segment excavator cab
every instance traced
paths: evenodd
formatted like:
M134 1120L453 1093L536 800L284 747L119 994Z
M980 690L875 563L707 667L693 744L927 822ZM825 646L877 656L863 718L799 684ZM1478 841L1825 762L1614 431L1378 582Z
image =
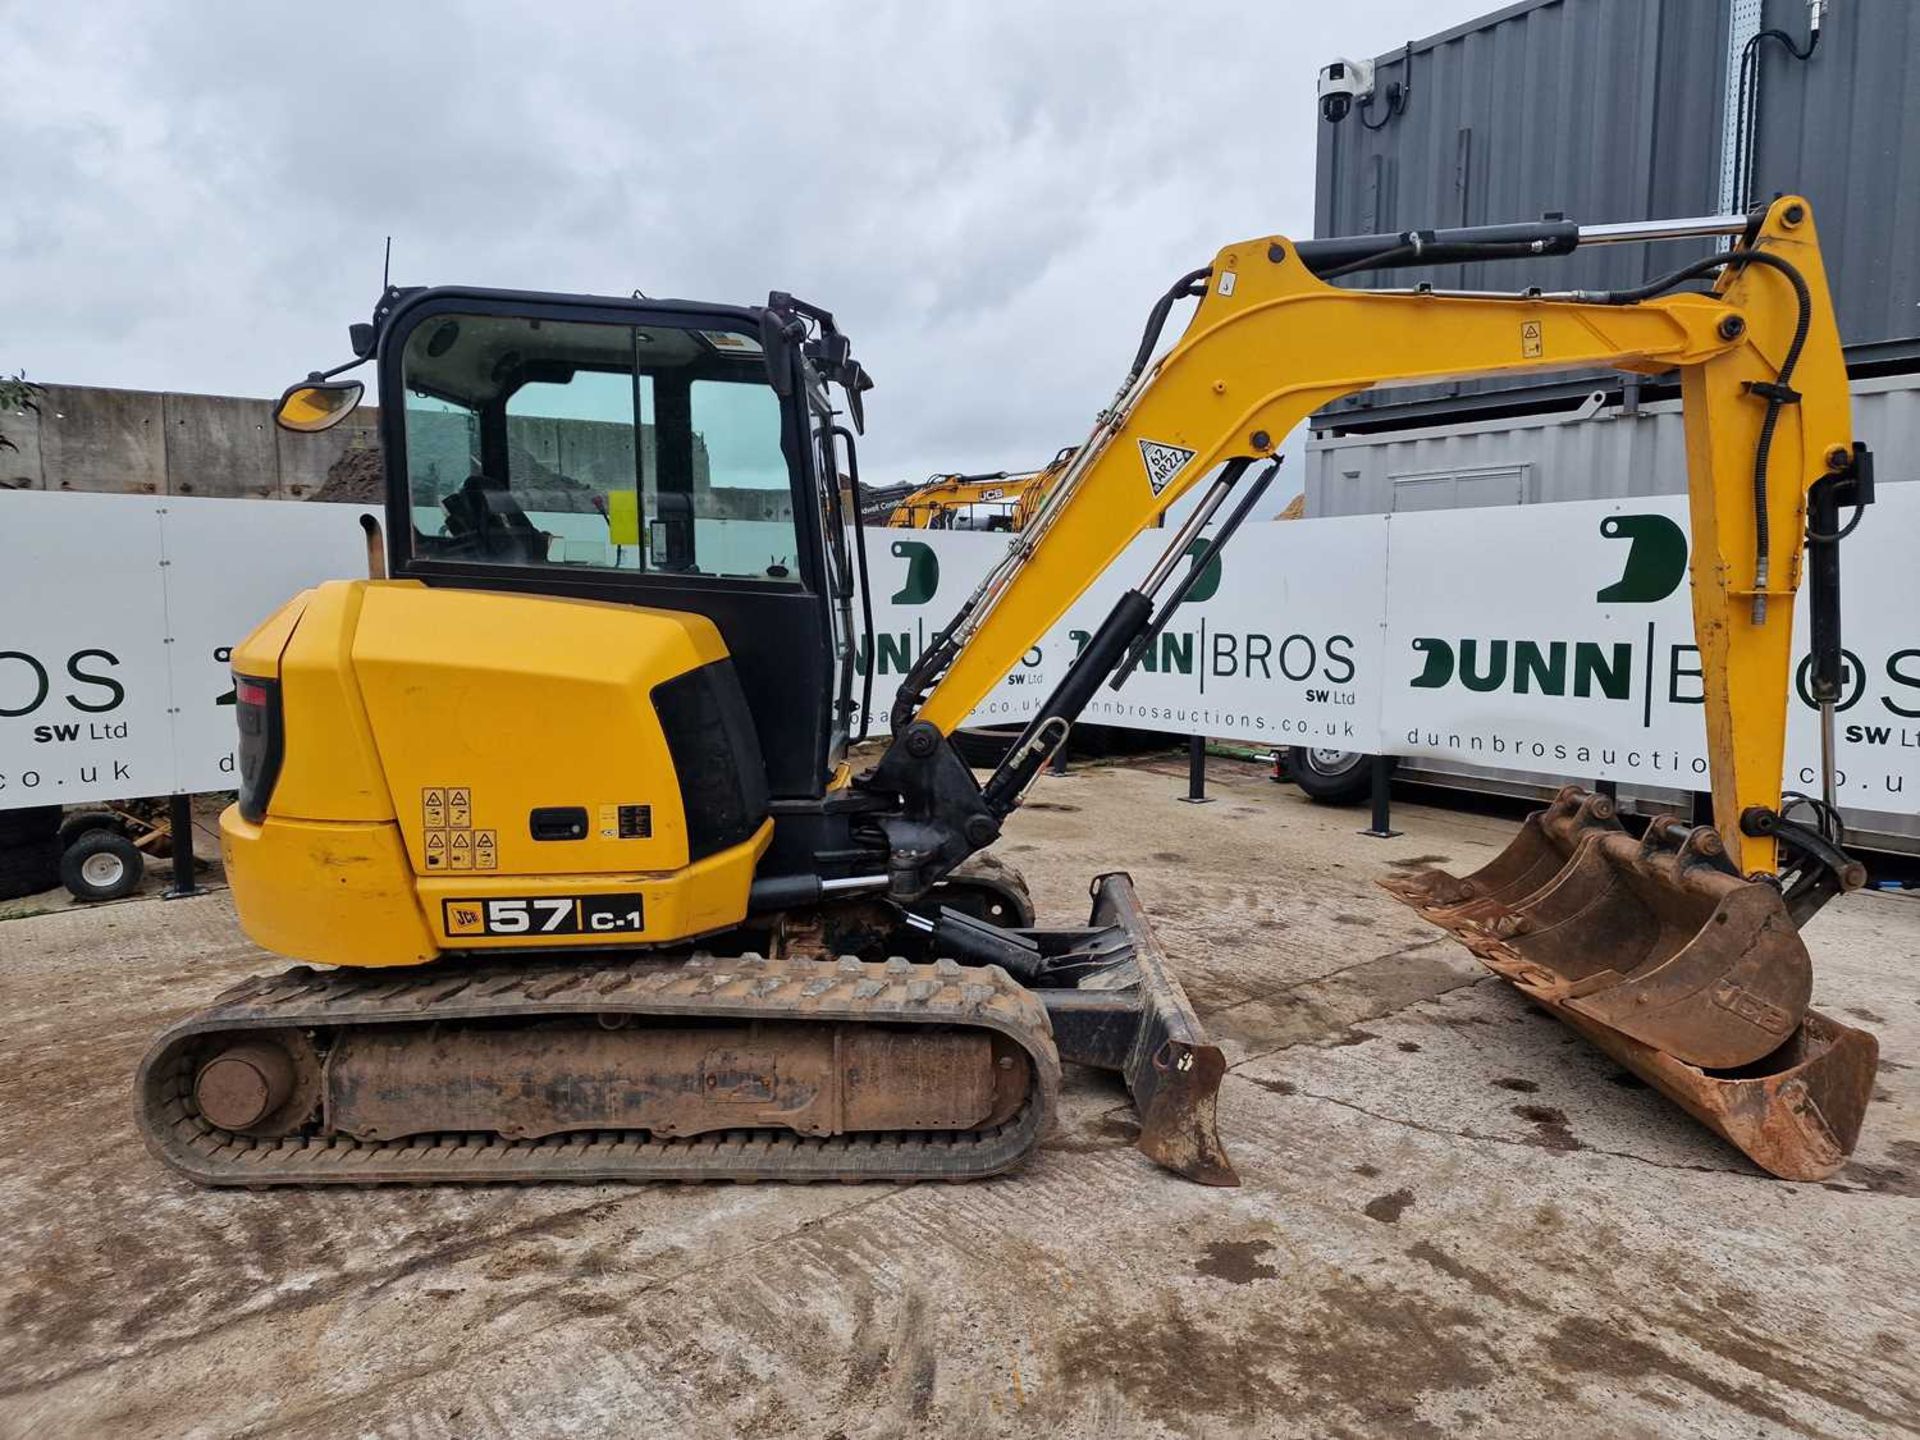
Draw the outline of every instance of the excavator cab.
M858 543L836 479L841 442L822 377L791 344L766 344L767 312L747 308L436 289L391 293L377 312L382 438L391 478L386 521L389 575L440 586L581 599L701 614L717 628L756 726L770 798L817 799L833 779L849 740L855 667L854 548Z

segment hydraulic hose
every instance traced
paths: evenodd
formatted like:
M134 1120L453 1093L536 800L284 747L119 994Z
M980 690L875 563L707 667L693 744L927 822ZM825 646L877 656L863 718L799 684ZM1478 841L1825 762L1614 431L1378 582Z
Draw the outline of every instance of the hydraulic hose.
M1743 48L1739 68L1734 170L1738 188L1734 198L1737 206L1745 208L1751 205L1754 190L1760 87L1760 49L1767 40L1777 41L1796 61L1807 62L1818 47L1822 32L1823 4L1810 6L1810 33L1804 48L1785 32L1777 28L1761 30L1750 38Z
M1194 270L1183 276L1155 303L1127 377L1120 388L1122 394L1128 391L1144 370L1158 343L1173 304L1179 299L1204 296L1206 283L1212 276L1211 266Z
M1801 272L1787 260L1770 252L1748 248L1704 257L1634 289L1604 292L1585 297L1603 304L1635 304L1665 292L1688 280L1730 266L1762 265L1782 273L1793 287L1797 304L1796 329L1774 380L1766 385L1750 384L1750 388L1766 400L1767 407L1756 446L1752 484L1756 543L1753 624L1764 623L1767 608L1765 591L1770 581L1771 534L1767 502L1770 454L1782 406L1800 397L1791 389L1791 381L1810 330L1812 314L1811 293Z

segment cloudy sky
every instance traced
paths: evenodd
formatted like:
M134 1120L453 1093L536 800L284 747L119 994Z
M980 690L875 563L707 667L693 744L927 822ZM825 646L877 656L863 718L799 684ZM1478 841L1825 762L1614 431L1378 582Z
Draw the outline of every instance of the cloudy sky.
M779 287L833 308L875 378L862 469L876 483L942 470L1033 466L1080 437L1124 370L1149 305L1173 278L1240 237L1311 233L1316 68L1336 55L1374 56L1495 7L1494 0L1346 0L1342 4L1044 3L489 4L0 3L7 83L0 90L0 371L71 383L268 396L308 369L346 359L345 324L365 317L379 289L382 238L393 235L394 280L757 302Z

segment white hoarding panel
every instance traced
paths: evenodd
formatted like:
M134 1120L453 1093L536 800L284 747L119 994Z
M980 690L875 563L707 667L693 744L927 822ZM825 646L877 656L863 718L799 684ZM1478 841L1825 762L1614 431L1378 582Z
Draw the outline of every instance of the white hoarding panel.
M325 579L366 573L361 507L47 492L0 492L0 798L0 808L230 789L234 786L232 689L227 667L228 649L295 593Z
M1686 567L1688 548L1684 496L1396 516L1390 526L1385 698L1379 743L1390 754L1450 759L1498 768L1697 790L1708 789L1704 718ZM1843 635L1848 656L1846 696L1837 716L1838 799L1848 807L1900 813L1920 810L1920 574L1902 552L1920 520L1920 486L1890 486L1843 547ZM1790 711L1787 786L1817 792L1820 777L1817 711L1806 695L1807 608L1804 593L1796 612L1796 695Z
M173 783L172 723L159 506L114 495L0 491L0 531L5 553L0 559L0 808L168 793Z
M1442 758L1507 769L1687 789L1707 788L1703 715L1689 601L1684 498L1662 497L1251 524L1196 583L1122 689L1100 689L1083 717L1090 722L1245 740ZM292 594L321 580L364 573L363 507L0 491L0 807L230 788L235 781L228 649ZM1851 809L1920 812L1920 572L1905 551L1920 522L1920 486L1889 486L1844 548L1848 693L1838 715L1840 797ZM882 733L897 683L1007 547L1006 535L876 529L868 533L874 605L874 733ZM1137 582L1170 538L1163 530L1143 535L983 701L974 724L1019 724L1034 713L1125 588ZM1818 785L1817 725L1804 696L1793 707L1787 785Z
M1101 688L1083 715L1087 722L1255 741L1367 748L1373 743L1378 711L1386 526L1381 517L1248 525L1194 586L1121 689ZM875 724L881 726L899 679L1006 549L1004 535L878 529L869 534L876 631ZM1159 530L1140 538L974 711L972 724L1016 725L1032 715L1127 587L1138 582L1172 538Z
M1670 703L1693 645L1682 502L1665 499L1443 511L1393 518L1389 543L1386 700L1381 716L1382 748L1399 755L1444 756L1486 765L1612 780L1641 780L1688 789L1705 788L1703 722L1698 704Z
M164 501L161 529L167 563L165 592L174 710L177 791L200 792L235 788L235 739L229 649L298 592L330 579L364 576L367 564L366 540L358 518L372 508L339 504L269 504L244 500L168 500Z

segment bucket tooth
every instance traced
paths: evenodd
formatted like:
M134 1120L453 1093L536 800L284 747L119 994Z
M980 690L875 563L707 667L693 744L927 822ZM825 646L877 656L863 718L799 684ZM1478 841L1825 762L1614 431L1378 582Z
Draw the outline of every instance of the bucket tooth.
M1437 869L1381 881L1384 888L1437 924L1457 933L1469 926L1500 921L1511 905L1545 887L1561 870L1583 836L1594 830L1619 829L1610 798L1565 786L1548 807L1529 816L1518 835L1487 865L1462 878Z
M1464 878L1436 872L1382 882L1386 889L1459 938L1485 964L1775 1173L1803 1178L1833 1173L1851 1151L1871 1089L1874 1038L1809 1010L1812 962L1777 887L1737 874L1716 831L1660 817L1638 841L1621 828L1609 798L1568 786L1488 865Z

